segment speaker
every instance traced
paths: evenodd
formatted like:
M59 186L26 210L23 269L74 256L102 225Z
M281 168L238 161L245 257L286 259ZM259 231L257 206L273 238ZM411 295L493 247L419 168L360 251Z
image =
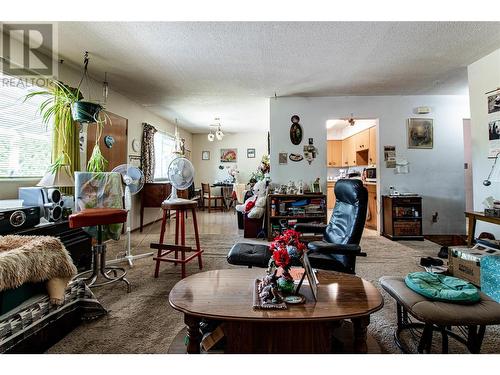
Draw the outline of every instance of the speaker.
M40 216L51 222L56 222L62 219L63 209L62 211L63 202L60 190L54 188L32 187L21 187L18 191L18 197L24 201L22 205L29 206L36 206L40 207Z

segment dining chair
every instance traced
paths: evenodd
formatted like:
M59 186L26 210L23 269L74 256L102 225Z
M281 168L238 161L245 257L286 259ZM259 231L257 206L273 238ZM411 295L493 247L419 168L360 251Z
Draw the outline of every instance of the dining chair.
M209 214L212 210L224 210L224 200L223 196L217 195L212 195L211 191L210 184L206 183L201 183L202 189L202 204L203 208L207 207L205 203L208 199L208 210ZM218 201L220 201L220 206L216 206ZM214 201L214 207L212 207L211 202Z

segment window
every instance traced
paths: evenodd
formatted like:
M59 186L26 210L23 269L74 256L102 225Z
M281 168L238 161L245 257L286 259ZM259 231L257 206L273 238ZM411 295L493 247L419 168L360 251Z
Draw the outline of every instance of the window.
M28 86L25 82L13 77L7 76L0 73L0 178L35 177L40 177L44 175L51 163L51 141L52 129L47 129L43 123L39 111L39 106L44 99L43 97L36 97L24 102L25 95L40 88L33 86Z
M154 180L168 180L168 174L167 174L169 165L175 155L173 153L175 149L175 138L163 132L157 131L154 136L155 163L155 167Z

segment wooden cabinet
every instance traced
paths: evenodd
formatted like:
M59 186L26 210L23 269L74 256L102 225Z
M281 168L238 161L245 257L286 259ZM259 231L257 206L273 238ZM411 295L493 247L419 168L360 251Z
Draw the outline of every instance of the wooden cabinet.
M348 166L355 166L357 165L356 158L355 141L354 136L352 136L347 138L342 141L342 165L343 167Z
M327 207L329 210L334 208L335 204L335 193L334 195L335 182L327 182Z
M327 166L330 167L341 167L342 165L342 141L338 140L330 140L328 141L327 152Z
M366 184L365 186L368 191L368 207L366 220L365 227L372 229L377 229L377 218L378 214L377 205L377 190L375 184Z
M369 145L368 158L368 162L371 166L371 164L376 164L377 162L377 144L376 129L377 129L375 126L368 129L369 131Z
M423 240L422 227L422 198L418 196L382 196L383 210L383 228L382 235L390 239L395 240L409 239L412 240Z
M359 133L358 133L353 136L354 142L354 147L356 152L361 151L368 150L369 148L369 129L364 130Z
M171 184L167 182L154 182L150 183L145 183L143 188L140 194L141 199L140 220L140 233L143 229L144 209L149 207L153 208L157 208L161 207L162 202L170 196L171 190ZM179 198L188 199L188 190L178 190L177 193Z

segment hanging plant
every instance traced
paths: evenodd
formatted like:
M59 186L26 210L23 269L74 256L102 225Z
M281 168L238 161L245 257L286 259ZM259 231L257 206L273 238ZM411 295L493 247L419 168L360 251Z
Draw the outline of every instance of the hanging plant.
M106 112L101 111L96 118L96 133L95 142L92 153L88 161L87 166L87 171L92 172L102 172L106 171L108 165L108 161L104 157L99 146L99 143L102 136L103 128L108 122L112 122Z
M39 111L42 117L42 121L46 128L53 125L53 129L57 136L61 136L62 142L62 148L59 155L53 157L53 162L49 168L50 171L54 173L63 165L71 165L72 161L66 151L68 141L72 136L75 129L72 116L72 105L83 97L79 89L70 87L59 81L53 79L47 87L39 91L31 92L25 96L24 101L29 100L34 97L43 96L47 98L40 104Z

